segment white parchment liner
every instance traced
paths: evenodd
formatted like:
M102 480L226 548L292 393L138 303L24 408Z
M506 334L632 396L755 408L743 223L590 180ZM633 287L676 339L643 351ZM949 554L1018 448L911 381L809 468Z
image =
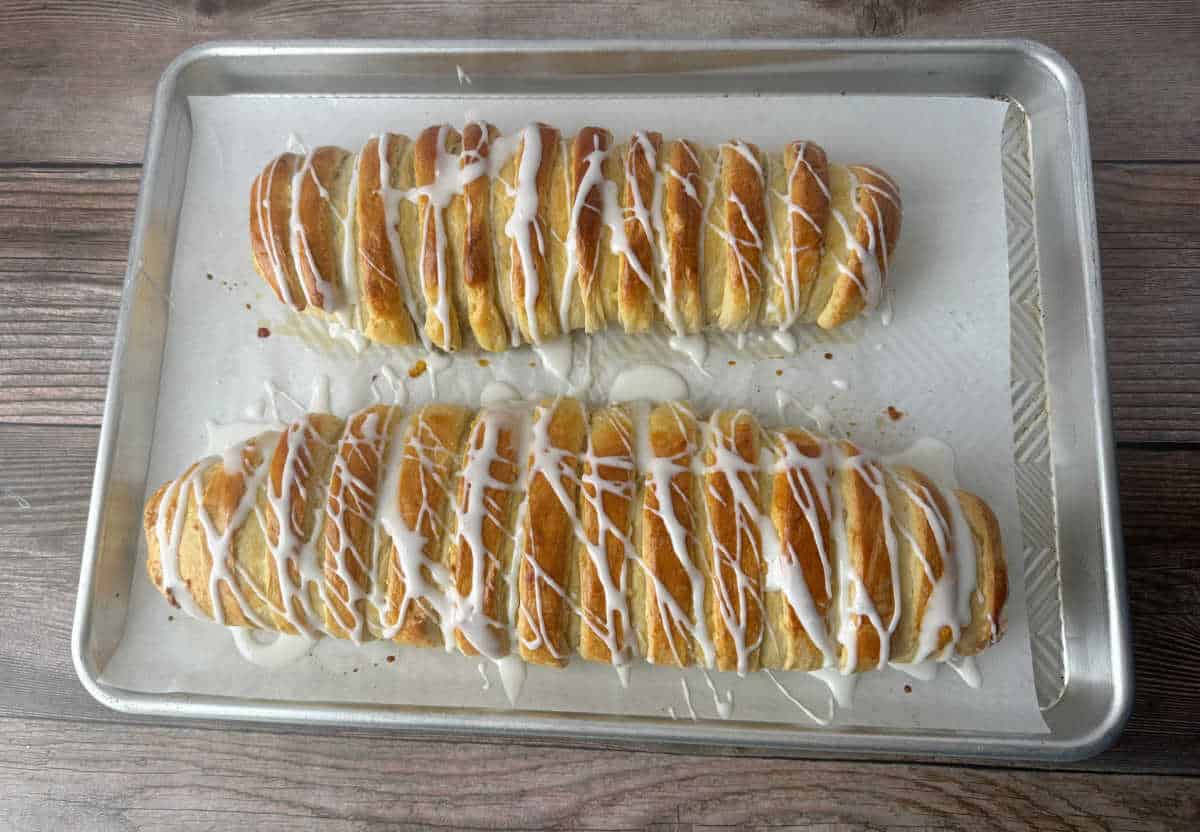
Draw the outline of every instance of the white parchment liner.
M852 439L881 452L899 451L920 436L936 437L956 449L959 484L987 498L1001 522L1009 566L1008 635L979 658L984 687L972 691L947 667L932 682L917 681L893 669L861 675L852 709L839 710L834 724L903 729L1045 732L1033 685L1014 470L1010 384L1009 281L1000 159L1004 102L962 98L790 96L655 98L425 98L235 97L190 99L193 141L171 285L171 309L147 493L207 452L205 421L232 422L262 399L266 381L306 403L314 379L329 378L332 408L341 414L380 397L393 400L382 367L401 378L410 405L437 398L474 405L487 382L505 380L527 395L571 391L593 403L605 402L615 374L639 360L668 364L684 376L702 413L719 406L748 406L766 422L805 424L804 408L823 407ZM410 380L407 372L422 352L372 347L359 356L344 344L324 341L276 302L251 267L247 229L248 189L258 170L296 134L309 146L331 143L355 150L380 129L412 135L431 123L461 124L468 112L511 131L534 119L553 123L567 134L585 125L605 126L620 139L639 127L712 144L737 136L775 151L794 138L819 141L834 162L880 164L900 184L904 205L903 230L890 275L895 315L886 327L878 313L835 334L798 330L800 350L786 357L771 342L755 341L742 350L715 338L703 373L658 340L611 334L593 340L590 362L577 334L576 362L569 384L548 373L527 348L500 356L460 355L445 369ZM290 700L510 708L494 670L468 658L443 652L376 645L365 650L328 639L296 663L272 671L243 660L227 630L172 610L145 579L143 543L124 636L100 677L108 684L145 692L175 691ZM701 673L636 664L627 691L609 667L575 660L565 672L532 667L516 708L688 719L681 675L700 719L717 719L716 703ZM733 692L733 719L816 727L761 673L744 678L712 674L721 695ZM822 714L828 711L827 689L807 673L776 674L798 700ZM779 413L780 389L804 406ZM885 414L890 405L904 414L897 422Z

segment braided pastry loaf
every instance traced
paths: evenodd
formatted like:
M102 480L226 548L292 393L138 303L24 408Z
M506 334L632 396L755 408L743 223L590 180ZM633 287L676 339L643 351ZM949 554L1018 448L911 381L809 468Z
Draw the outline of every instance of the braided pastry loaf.
M571 655L624 667L635 655L657 664L736 670L837 668L845 673L977 653L1002 636L1007 580L998 524L984 500L963 491L946 491L912 468L888 465L848 442L829 440L796 428L766 429L747 411L718 411L704 422L682 403L614 405L588 412L577 399L492 404L477 412L441 403L410 410L378 404L342 419L318 412L193 465L150 497L144 519L150 578L169 601L195 616L233 626L444 648L496 659L516 652L527 662L564 667Z
M357 155L336 147L320 147L307 154L284 153L271 161L252 184L248 223L255 266L281 302L387 344L423 343L446 351L458 350L469 336L484 350L501 351L525 342L543 343L580 328L592 333L616 325L633 334L661 325L678 338L709 330L740 333L759 327L787 331L799 321L835 328L878 303L901 221L900 190L883 171L867 165L831 166L818 145L798 140L774 155L737 139L710 150L687 140L666 141L659 133L637 131L626 145L615 144L611 132L591 126L566 139L553 127L537 123L504 138L493 125L472 121L461 132L445 125L427 128L414 141L390 132L371 138Z

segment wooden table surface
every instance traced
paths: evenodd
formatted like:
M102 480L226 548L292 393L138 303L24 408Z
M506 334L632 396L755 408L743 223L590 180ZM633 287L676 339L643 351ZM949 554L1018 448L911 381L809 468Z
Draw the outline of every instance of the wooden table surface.
M827 829L891 827L1200 829L1200 659L1192 639L1200 640L1200 143L1200 3L902 1L730 3L704 1L554 4L537 0L448 2L158 0L136 5L107 0L8 3L0 4L0 827L13 829L270 828L366 829L392 825L586 828L772 826ZM69 656L70 630L96 444L154 82L170 59L190 44L208 39L323 36L420 37L584 36L601 34L683 36L1019 36L1039 40L1062 52L1082 76L1089 102L1120 482L1136 655L1136 705L1125 733L1111 750L1086 763L1039 771L926 764L795 761L407 740L386 733L137 721L95 704L77 681Z

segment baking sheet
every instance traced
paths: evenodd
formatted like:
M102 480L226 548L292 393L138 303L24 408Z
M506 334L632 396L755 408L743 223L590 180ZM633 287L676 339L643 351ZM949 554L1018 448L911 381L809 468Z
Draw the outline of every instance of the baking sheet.
M778 390L801 403L783 416L802 424L805 409L824 408L850 437L881 452L897 451L921 436L937 436L956 450L960 483L988 498L1002 524L1011 575L1008 636L980 658L984 688L971 691L946 667L933 682L919 682L893 670L862 675L853 708L839 710L834 724L904 729L1044 732L1032 679L1013 468L1008 269L1000 163L1004 102L967 98L687 96L669 99L232 97L190 99L194 139L171 284L171 309L147 493L207 451L206 418L228 423L262 415L265 397L287 414L288 401L264 390L265 382L305 403L314 379L328 378L332 408L340 412L398 392L413 404L437 398L474 404L488 381L506 380L527 396L569 390L593 402L605 401L616 374L628 364L653 360L684 375L699 409L747 405L767 421L779 421ZM372 348L357 356L346 344L330 342L280 307L250 267L246 222L247 188L260 167L296 133L309 146L330 142L355 149L380 128L411 133L442 120L460 124L468 111L510 130L540 118L568 131L598 123L621 135L646 126L715 145L733 134L773 149L799 136L821 142L834 161L879 163L899 181L905 204L904 229L892 266L894 317L885 327L879 315L830 336L799 331L801 350L787 357L770 341L750 343L744 351L716 338L703 372L659 341L611 335L591 340L591 357L578 337L574 370L567 382L546 371L528 349L489 358L484 368L473 354L458 356L445 368L409 379L421 351ZM319 701L509 708L494 669L464 657L385 646L361 650L328 639L296 663L271 671L243 660L225 630L175 613L141 577L135 580L126 630L100 680L128 689ZM688 718L682 677L699 718L718 718L717 700L700 672L636 665L627 691L608 667L577 661L564 673L532 667L516 707L540 710ZM813 724L765 675L712 674L720 699L732 692L734 720ZM778 673L794 697L821 715L828 711L825 687L807 674ZM889 406L905 414L896 422L884 414Z

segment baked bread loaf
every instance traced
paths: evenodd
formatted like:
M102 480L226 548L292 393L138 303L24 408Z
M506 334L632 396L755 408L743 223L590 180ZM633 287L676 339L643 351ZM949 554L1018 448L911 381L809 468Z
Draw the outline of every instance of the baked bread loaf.
M567 137L551 126L535 123L508 137L489 124L471 121L461 132L447 125L428 127L414 139L388 132L371 138L357 155L333 146L281 155L268 163L251 187L249 227L254 266L281 302L387 345L414 343L452 352L471 342L486 351L500 351L524 343L542 344L579 329L591 333L615 326L633 334L658 327L677 337L708 330L739 334L755 329L787 331L802 321L833 329L879 303L901 223L900 189L881 169L864 165L829 165L823 150L812 142L792 142L778 154L735 139L714 149L640 130L620 144L609 131L591 126Z
M194 616L232 626L429 646L497 659L514 653L527 662L562 668L574 656L623 668L637 657L668 666L698 666L743 674L762 668L861 672L896 662L942 661L978 653L1003 635L1007 577L998 523L982 498L943 488L909 466L893 466L853 445L794 428L767 429L748 411L717 411L704 421L684 402L620 404L589 411L576 399L491 404L476 412L443 403L414 408L374 405L348 417L310 413L279 432L267 432L193 465L152 494L143 515L149 577L170 602Z

